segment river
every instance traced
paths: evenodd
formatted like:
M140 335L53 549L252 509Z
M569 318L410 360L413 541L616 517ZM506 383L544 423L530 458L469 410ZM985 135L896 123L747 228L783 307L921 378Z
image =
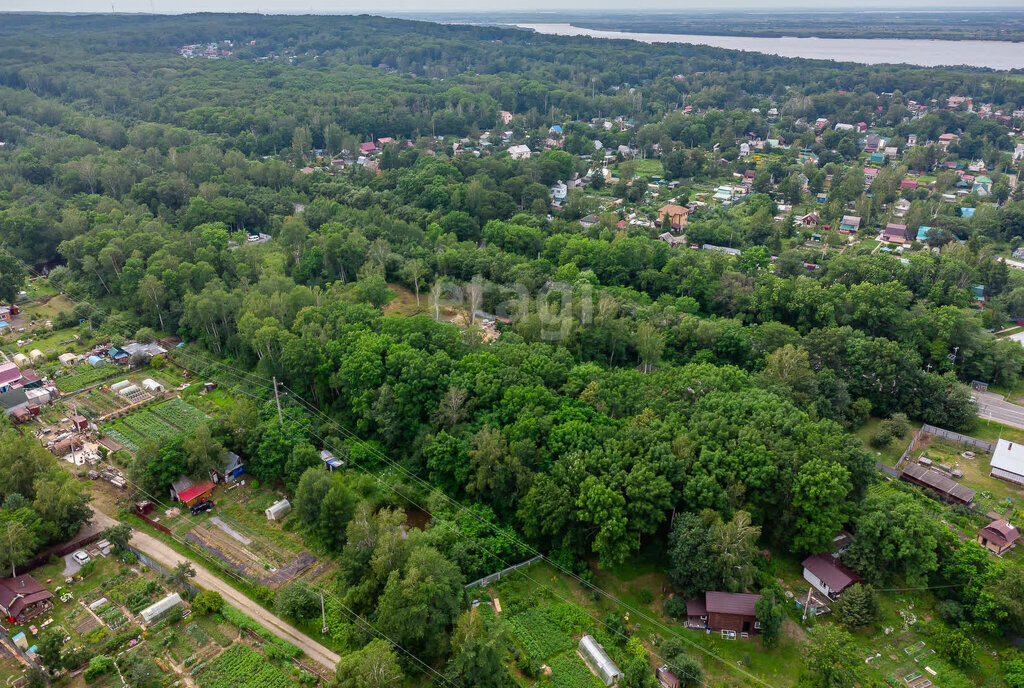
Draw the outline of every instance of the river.
M847 61L865 64L902 63L923 66L964 65L1006 70L1024 67L1024 44L1003 41L898 39L838 39L779 37L755 37L649 33L597 30L577 27L567 23L516 24L516 26L543 34L633 40L651 43L681 43L705 45L728 49L750 51L786 57Z

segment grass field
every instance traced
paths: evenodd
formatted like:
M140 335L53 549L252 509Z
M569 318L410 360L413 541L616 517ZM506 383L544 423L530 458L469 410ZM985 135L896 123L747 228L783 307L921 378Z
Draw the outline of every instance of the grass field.
M895 466L903 452L909 444L913 436L921 426L920 422L910 421L910 430L904 438L895 438L888 445L878 448L871 446L870 439L878 430L883 419L872 417L860 428L853 433L862 443L864 447L876 460L891 466Z

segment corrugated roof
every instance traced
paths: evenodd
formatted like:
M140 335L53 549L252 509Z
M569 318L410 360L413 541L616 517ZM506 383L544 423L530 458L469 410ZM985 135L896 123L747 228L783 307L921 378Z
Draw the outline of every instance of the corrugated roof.
M920 466L916 464L908 464L903 470L903 474L909 476L921 484L937 492L948 495L966 503L971 502L974 498L976 491L958 483L948 476L937 470Z
M183 502L188 502L209 492L214 488L214 483L210 481L205 481L178 493L178 499Z
M993 453L990 464L992 468L996 468L1013 473L1024 475L1024 444L1010 442L1004 439L999 439L996 447Z

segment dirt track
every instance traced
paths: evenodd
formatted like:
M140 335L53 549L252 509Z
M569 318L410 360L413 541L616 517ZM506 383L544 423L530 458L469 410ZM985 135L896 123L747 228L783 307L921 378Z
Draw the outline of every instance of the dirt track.
M159 540L134 528L130 545L169 569L173 569L180 562L189 560L197 573L193 581L196 586L205 589L219 592L228 603L255 619L276 636L297 646L312 660L331 672L340 660L340 656L326 648L283 621L195 562L178 553ZM95 509L94 521L105 528L117 524L118 521Z

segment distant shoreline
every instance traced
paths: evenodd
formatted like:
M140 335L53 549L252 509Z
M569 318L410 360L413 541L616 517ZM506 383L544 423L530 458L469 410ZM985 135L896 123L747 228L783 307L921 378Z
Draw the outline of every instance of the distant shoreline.
M702 35L759 38L818 38L823 40L834 39L920 39L952 41L987 40L1003 42L1024 43L1024 33L1005 37L983 38L971 35L949 35L935 36L933 32L925 36L914 32L898 36L893 30L865 29L856 31L850 30L838 30L827 32L817 28L809 28L805 30L789 27L785 29L752 29L748 27L729 28L704 26L698 31ZM658 33L685 35L693 34L697 28L688 29L668 24L648 27L630 26L613 29L603 22L569 20L567 23L575 27L603 31L613 30L625 33L645 33L656 28Z

